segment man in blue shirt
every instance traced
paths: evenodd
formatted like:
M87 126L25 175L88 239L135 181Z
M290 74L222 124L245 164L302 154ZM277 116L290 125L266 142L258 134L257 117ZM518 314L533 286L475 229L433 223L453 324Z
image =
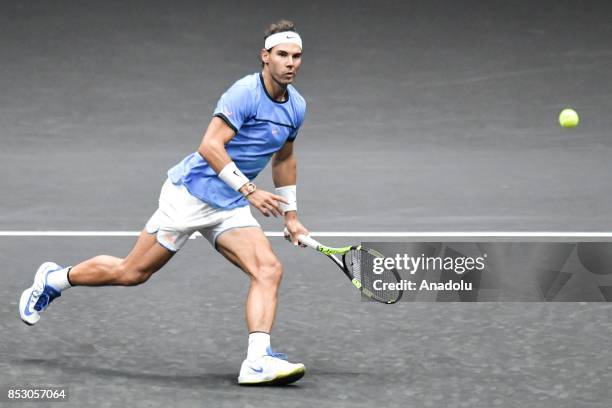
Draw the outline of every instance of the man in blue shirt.
M48 261L42 264L35 275L34 284L23 292L20 299L20 317L28 325L34 325L51 301L71 286L137 285L145 282L168 262L194 232L199 231L230 261L247 273L251 281L246 303L246 318L249 335L247 356L242 365L238 379L240 384L288 384L304 376L304 364L290 364L282 354L271 352L270 334L275 316L278 289L282 274L282 266L272 250L268 240L250 211L251 205L266 216L282 216L291 241L297 246L297 235L309 233L297 219L296 185L296 159L292 148L305 114L306 102L291 84L300 68L303 43L292 22L283 20L270 26L266 33L264 47L261 51L262 71L239 79L221 96L198 151L190 155L168 171L168 179L162 188L158 209L149 220L132 250L125 259L102 255L67 268ZM271 159L275 193L258 189L252 181Z

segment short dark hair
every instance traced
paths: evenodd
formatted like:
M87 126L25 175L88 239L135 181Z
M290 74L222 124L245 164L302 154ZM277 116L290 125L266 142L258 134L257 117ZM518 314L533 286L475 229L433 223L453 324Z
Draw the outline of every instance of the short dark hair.
M271 35L279 32L290 31L296 32L294 22L287 20L283 19L275 23L269 25L265 31L264 40Z
M289 20L283 19L275 23L270 24L265 31L264 41L270 36L276 33L280 32L289 31L296 32L294 23ZM262 67L265 65L262 61L261 63Z

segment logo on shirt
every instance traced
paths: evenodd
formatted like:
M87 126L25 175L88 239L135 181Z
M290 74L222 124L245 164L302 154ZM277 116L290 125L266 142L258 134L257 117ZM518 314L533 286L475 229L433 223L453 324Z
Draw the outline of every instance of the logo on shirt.
M233 112L229 110L224 110L225 115L228 116L228 117L233 115Z
M277 135L279 133L279 129L277 127L273 127L271 131L272 133L272 135Z

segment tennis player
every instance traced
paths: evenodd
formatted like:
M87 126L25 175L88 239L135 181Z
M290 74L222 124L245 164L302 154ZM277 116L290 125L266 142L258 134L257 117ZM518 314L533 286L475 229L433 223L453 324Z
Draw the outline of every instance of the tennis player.
M305 115L306 102L292 85L301 64L302 41L292 22L283 20L267 28L263 48L260 52L262 70L237 81L221 96L198 150L170 169L159 198L159 207L148 221L131 252L124 258L100 255L71 267L64 268L52 262L44 262L36 273L33 285L22 293L20 300L20 317L27 324L34 325L49 304L65 290L74 286L137 285L144 283L173 257L195 231L199 231L222 254L250 277L251 282L246 301L246 322L249 333L247 356L241 366L238 380L239 384L288 384L304 376L305 366L288 362L283 354L273 352L270 346L270 334L275 317L278 290L281 280L282 268L259 224L251 213L250 205L266 216L282 216L291 241L297 246L297 235L309 233L297 218L296 187L296 159L293 149L295 140ZM274 193L257 188L253 181L271 159L273 179L276 189Z

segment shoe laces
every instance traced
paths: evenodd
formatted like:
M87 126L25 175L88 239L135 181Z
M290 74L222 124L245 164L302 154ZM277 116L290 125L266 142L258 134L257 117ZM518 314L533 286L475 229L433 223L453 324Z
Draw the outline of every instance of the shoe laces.
M268 347L266 351L267 351L267 355L271 357L278 358L283 360L287 360L287 355L283 353L279 353L275 352L272 351L271 347Z

